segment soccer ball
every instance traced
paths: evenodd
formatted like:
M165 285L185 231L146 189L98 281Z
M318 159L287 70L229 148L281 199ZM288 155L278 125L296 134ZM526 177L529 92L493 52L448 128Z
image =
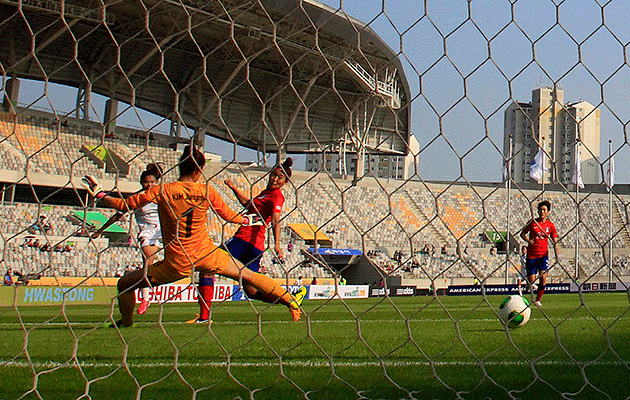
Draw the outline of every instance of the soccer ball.
M498 313L503 323L508 325L508 327L513 329L518 328L526 324L530 318L531 312L528 300L518 295L511 295L503 300L499 307L499 311Z

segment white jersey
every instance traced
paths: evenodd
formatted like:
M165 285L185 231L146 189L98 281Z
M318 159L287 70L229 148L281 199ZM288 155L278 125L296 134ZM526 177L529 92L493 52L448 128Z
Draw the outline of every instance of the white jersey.
M142 207L134 211L134 215L140 232L148 229L155 230L160 230L160 224L157 204L150 202Z
M526 263L527 258L526 254L521 254L520 257L520 266L518 266L515 270L514 275L514 279L516 282L524 280L527 278Z
M161 238L162 237L157 204L150 202L133 212L139 229L138 237L142 247L150 245L157 245Z

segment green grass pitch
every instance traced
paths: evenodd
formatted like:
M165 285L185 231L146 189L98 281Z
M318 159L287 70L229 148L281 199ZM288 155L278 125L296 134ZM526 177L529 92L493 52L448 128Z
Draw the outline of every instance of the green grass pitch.
M507 331L494 313L505 296L427 297L305 301L303 306L309 318L293 324L285 307L245 301L214 303L212 326L183 324L195 315L197 304L152 305L146 315L136 317L136 327L120 330L99 327L111 314L117 317L119 312L111 306L56 306L0 307L0 383L0 399L306 399L561 399L626 399L630 397L630 326L628 293L556 294L544 296L542 310L533 305L531 320L522 328Z

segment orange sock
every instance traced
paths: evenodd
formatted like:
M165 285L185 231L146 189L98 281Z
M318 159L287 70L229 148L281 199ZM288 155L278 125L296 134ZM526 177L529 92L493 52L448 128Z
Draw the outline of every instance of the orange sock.
M288 306L294 301L290 293L269 277L255 272L254 275L249 284L258 290L262 296L264 296L272 302L277 298L279 302Z

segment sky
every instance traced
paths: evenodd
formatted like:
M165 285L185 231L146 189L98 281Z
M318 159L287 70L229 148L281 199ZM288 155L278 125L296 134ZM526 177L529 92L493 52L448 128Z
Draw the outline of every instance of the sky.
M608 2L587 0L552 1L548 0L426 0L323 0L321 2L368 24L401 58L412 93L412 131L420 143L419 173L425 179L458 179L461 175L471 181L500 181L503 143L503 112L511 101L531 102L531 91L537 86L558 84L563 90L565 102L585 100L601 109L601 135L600 162L608 157L608 141L612 140L617 183L630 183L629 159L630 150L625 130L630 118L630 66L624 63L624 48L630 41L630 2L625 0Z
M601 109L601 162L608 156L608 141L612 139L617 183L630 183L630 148L625 131L630 119L630 66L624 63L626 46L630 41L630 0L615 0L602 7L595 0L471 0L321 0L327 5L367 24L399 55L411 89L412 131L419 141L418 172L423 179L438 180L500 181L503 145L503 112L511 101L531 102L531 92L536 86L557 84L563 89L565 102L585 100ZM72 110L75 106L73 96L63 96L63 89L50 85L48 97L42 98L41 91L22 90L20 101L45 107L49 100L70 102L58 108ZM125 125L168 131L168 124L142 112L139 120L132 111L125 114ZM233 146L208 138L207 148L229 160L232 156ZM255 152L239 148L238 157L240 161L256 160ZM94 96L93 114L102 115L105 99Z

